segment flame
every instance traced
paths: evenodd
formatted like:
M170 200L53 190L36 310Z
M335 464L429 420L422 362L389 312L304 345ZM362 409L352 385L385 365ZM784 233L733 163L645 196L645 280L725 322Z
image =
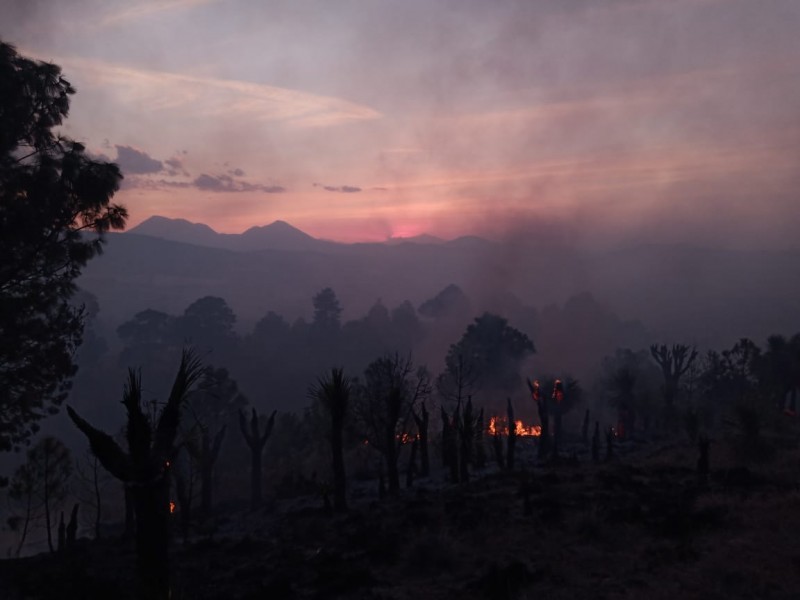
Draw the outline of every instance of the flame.
M541 434L541 425L534 425L526 426L521 419L514 422L514 432L516 436L523 437L539 437ZM509 435L509 429L505 419L501 417L491 416L487 430L489 435Z
M176 503L172 501L170 501L169 504L169 510L170 514L174 514L176 509Z

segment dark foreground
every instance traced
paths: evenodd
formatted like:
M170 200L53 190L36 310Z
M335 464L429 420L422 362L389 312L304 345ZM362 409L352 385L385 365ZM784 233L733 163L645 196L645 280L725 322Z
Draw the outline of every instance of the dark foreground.
M702 598L706 600L739 598L792 599L800 597L800 457L795 450L766 465L733 466L712 462L712 472L706 483L695 475L692 447L674 447L603 465L565 463L524 473L493 473L464 486L425 486L424 480L397 499L378 502L365 498L346 515L332 515L315 506L274 511L270 514L233 513L221 518L217 531L187 545L173 545L174 599L387 599L664 598ZM134 554L118 541L86 542L62 556L42 555L25 559L0 561L0 599L134 598Z

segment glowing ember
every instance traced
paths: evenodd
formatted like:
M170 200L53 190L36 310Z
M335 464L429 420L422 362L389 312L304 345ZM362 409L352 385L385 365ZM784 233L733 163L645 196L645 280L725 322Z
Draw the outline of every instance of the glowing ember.
M539 437L541 434L541 425L534 425L526 426L522 420L516 420L514 424L514 431L516 436L523 437ZM494 416L490 418L487 431L489 435L509 435L509 430L506 419Z
M174 513L176 509L176 503L172 501L170 501L169 504L169 508L170 514L174 514Z

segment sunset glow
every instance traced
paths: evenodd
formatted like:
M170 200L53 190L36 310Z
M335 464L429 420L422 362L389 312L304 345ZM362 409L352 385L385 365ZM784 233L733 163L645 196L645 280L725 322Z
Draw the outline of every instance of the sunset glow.
M78 90L65 131L85 143L94 154L120 163L126 178L118 199L129 207L131 227L155 214L205 223L220 232L235 233L280 219L321 238L352 242L430 235L448 238L471 234L497 237L544 222L577 230L588 240L689 240L710 235L774 245L791 244L800 219L796 198L800 129L796 117L800 47L795 26L800 6L789 0L764 2L698 0L585 3L518 2L464 5L454 14L443 2L308 3L189 0L92 3L84 0L30 7L22 2L0 7L0 22L15 24L1 34L23 53L59 64Z

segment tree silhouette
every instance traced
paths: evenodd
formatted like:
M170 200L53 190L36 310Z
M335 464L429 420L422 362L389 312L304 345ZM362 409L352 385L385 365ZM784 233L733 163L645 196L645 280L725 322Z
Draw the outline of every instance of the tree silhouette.
M525 334L509 326L506 319L490 313L485 313L468 326L458 344L451 345L446 358L449 373L459 372L459 361L472 372L469 378L476 377L478 385L483 388L502 391L512 391L518 388L520 384L519 368L522 360L527 356L536 352L533 343Z
M329 414L331 423L330 438L334 484L334 510L343 511L347 510L346 493L346 477L343 450L343 431L352 385L350 379L344 375L343 368L333 368L328 375L318 380L317 385L313 387L311 391L312 395L318 399Z
M0 451L7 451L28 442L40 419L57 411L69 391L69 381L76 370L73 358L83 334L83 310L68 303L75 290L74 282L87 262L101 251L105 231L123 228L128 214L122 206L109 203L123 178L116 164L94 161L86 156L84 146L54 132L68 114L71 94L76 93L57 66L20 57L13 46L0 42L0 257L0 442Z
M24 524L17 552L17 556L23 546L31 523L38 510L42 510L45 522L49 552L55 551L52 538L53 516L56 507L68 494L68 485L72 472L72 458L69 450L59 439L48 435L27 451L27 461L17 469L11 482L9 497L24 507Z
M651 345L650 350L652 356L662 371L664 382L664 397L667 407L672 407L674 403L679 387L681 377L688 371L698 355L697 350L681 344L676 344L669 348L663 345Z
M236 381L230 378L227 369L206 366L203 370L201 379L196 390L190 393L186 406L191 418L186 420L193 424L184 441L185 446L191 457L199 468L201 489L201 512L205 517L210 514L212 506L213 482L213 472L228 425L228 421L232 420L247 403L246 399L239 391Z
M140 376L131 368L123 395L123 401L127 414L126 434L128 451L124 451L110 435L93 427L68 406L67 411L73 422L87 437L93 452L107 471L126 484L133 498L136 523L136 542L139 570L145 597L163 599L169 597L169 562L168 552L169 530L169 473L176 451L174 442L178 432L181 410L191 389L201 376L201 364L191 351L184 350L178 371L168 398L157 419L151 420L142 404Z
M384 356L372 362L365 371L363 384L359 386L358 401L355 406L356 412L364 434L370 446L383 456L387 472L389 493L394 494L399 492L400 486L397 462L400 448L405 441L414 406L430 394L429 376L423 367L416 370L410 357L403 358L398 354Z
M253 408L250 422L249 431L243 410L239 412L239 419L240 429L251 452L251 509L255 510L260 506L261 502L262 456L264 448L272 432L277 411L273 411L266 423L263 434L259 430L259 418L255 408Z

